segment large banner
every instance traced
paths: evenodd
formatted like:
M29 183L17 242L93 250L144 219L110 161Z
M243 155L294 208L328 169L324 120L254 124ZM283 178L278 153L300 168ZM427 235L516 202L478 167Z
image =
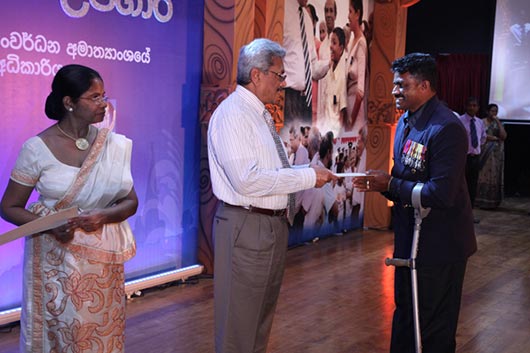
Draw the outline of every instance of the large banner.
M302 39L300 25L299 0L285 0L284 43L287 53L284 63L286 74L285 119L281 135L287 147L292 165L316 164L330 168L333 172L349 174L335 183L330 183L319 189L310 189L296 194L297 213L290 234L290 246L330 234L340 234L344 231L362 226L364 203L364 194L354 190L352 173L360 173L366 171L367 105L369 62L369 47L372 35L374 5L372 0L308 0L303 17L306 35ZM293 95L307 97L309 92L304 92L304 42L306 38L312 73L311 112L308 116L293 110L289 101Z
M0 193L4 191L22 143L54 123L44 115L44 105L54 75L61 66L72 63L87 65L98 71L104 79L106 93L116 109L116 131L133 139L132 171L140 203L137 214L129 220L137 241L137 256L126 264L127 279L188 266L196 263L196 232L198 220L199 145L198 114L200 80L202 59L202 39L204 2L200 0L161 0L129 1L99 0L3 0L0 5L0 95L2 103L0 141ZM0 246L0 282L5 288L0 299L0 311L18 306L21 298L23 239ZM0 220L0 233L13 229L13 225Z
M494 37L492 59L490 93L490 102L498 104L500 118L526 124L530 123L530 92L527 87L527 80L530 75L530 2L526 0L497 0L496 7Z

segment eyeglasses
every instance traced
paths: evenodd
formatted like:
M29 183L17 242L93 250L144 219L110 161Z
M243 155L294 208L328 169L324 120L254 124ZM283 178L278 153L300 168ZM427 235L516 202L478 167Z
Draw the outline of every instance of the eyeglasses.
M267 71L270 72L276 75L280 82L280 83L285 81L285 80L287 76L286 74L281 74L277 72L270 70Z
M86 97L79 97L79 99L85 99L90 100L95 103L97 104L101 104L102 103L107 104L107 103L109 99L106 95L104 96Z

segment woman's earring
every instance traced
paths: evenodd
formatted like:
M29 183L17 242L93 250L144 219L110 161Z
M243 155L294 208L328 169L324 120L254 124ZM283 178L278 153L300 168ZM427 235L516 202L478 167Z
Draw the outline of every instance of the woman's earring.
M73 109L72 107L68 107L67 109L70 113L71 111L72 113Z

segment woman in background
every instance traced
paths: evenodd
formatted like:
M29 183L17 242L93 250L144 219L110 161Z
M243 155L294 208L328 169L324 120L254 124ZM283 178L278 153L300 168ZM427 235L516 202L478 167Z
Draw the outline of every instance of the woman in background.
M504 144L507 134L502 124L497 116L498 108L497 104L489 104L487 110L487 117L483 119L487 135L485 144L482 148L480 159L480 163L481 169L479 175L477 193L475 204L476 207L487 209L492 209L498 207L502 201L504 192L503 187L504 161Z
M18 226L66 208L77 207L80 213L66 224L44 232L26 237L24 254L23 295L21 318L21 352L124 352L125 313L124 262L134 256L136 249L133 235L126 219L135 213L138 203L130 168L132 141L105 128L99 129L91 125L103 121L108 107L102 77L91 68L79 65L67 65L59 70L53 80L51 92L46 100L45 111L48 118L58 121L23 144L0 205L1 217ZM38 201L25 208L33 189L39 193Z
M361 26L363 15L363 4L362 0L350 0L349 15L348 14L349 26L353 34L353 40L349 42L350 47L347 49L348 55L346 63L347 67L347 95L348 99L346 119L344 125L345 132L352 131L356 132L365 125L366 121L365 106L364 102L365 98L365 88L368 52L367 43L362 30Z

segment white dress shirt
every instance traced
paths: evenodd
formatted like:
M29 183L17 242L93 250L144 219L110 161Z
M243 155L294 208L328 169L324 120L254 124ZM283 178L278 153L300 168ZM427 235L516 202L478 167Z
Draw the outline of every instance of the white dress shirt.
M322 107L324 115L318 117L317 122L317 126L321 132L333 131L335 137L337 136L343 124L341 120L341 111L347 108L346 63L345 51L339 60L335 69L331 67L326 77L321 82L325 82L323 93L322 100L319 100L319 107Z
M304 224L303 223L304 230L313 232L316 235L325 217L324 206L324 192L320 189L313 188L315 189L310 189L303 192L301 201L301 205L305 211Z
M286 87L299 91L303 91L305 87L304 59L299 17L299 4L297 0L285 0L285 15L283 41L283 46L286 50L286 55L284 58L284 67L286 75ZM322 62L318 61L314 40L312 21L310 16L307 10L303 9L305 29L311 65L312 79L319 80L327 74L328 62Z
M214 194L219 199L233 205L246 206L252 206L269 209L283 209L287 207L288 194L313 187L316 182L316 174L313 168L283 168L272 136L263 116L266 107L254 94L242 86L238 85L233 93L222 102L212 115L208 130L208 150L210 174Z

